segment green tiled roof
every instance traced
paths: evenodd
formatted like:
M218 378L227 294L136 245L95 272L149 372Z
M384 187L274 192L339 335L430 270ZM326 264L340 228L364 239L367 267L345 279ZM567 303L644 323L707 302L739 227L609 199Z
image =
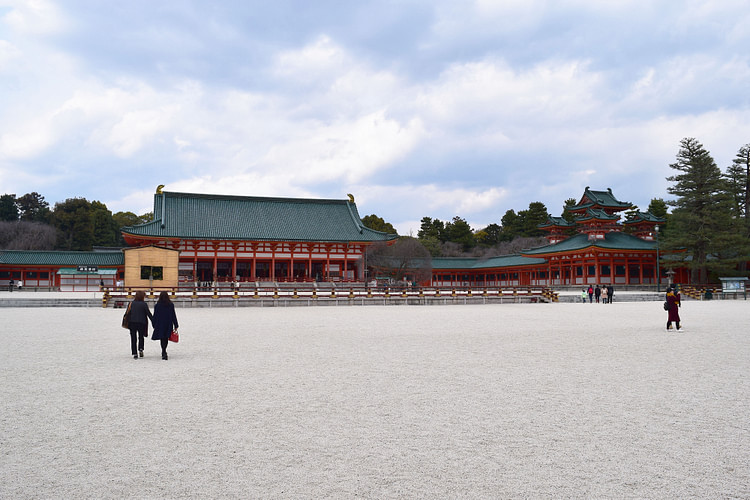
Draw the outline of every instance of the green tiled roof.
M537 226L538 228L559 227L572 227L576 225L574 222L570 222L562 217L555 217L549 216L546 222Z
M614 196L610 187L605 191L600 191L592 190L587 186L579 204L568 208L569 211L578 211L590 208L607 208L621 210L632 208L632 203L619 201Z
M503 256L492 257L488 259L468 258L432 258L432 270L439 270L443 269L450 270L466 269L467 270L523 266L545 264L547 260L543 258L527 257L520 255L507 255Z
M250 197L165 192L154 195L154 221L145 224L121 228L122 232L128 235L164 238L272 241L312 241L339 242L360 241L364 242L396 239L397 235L375 231L364 226L353 201L345 200Z
M105 275L116 275L118 271L115 269L99 269L97 273L92 272L82 271L78 271L77 268L62 268L58 270L57 274L62 275L88 275L92 274Z
M612 250L656 250L656 243L652 241L647 241L631 235L619 232L607 232L604 239L594 240L589 240L587 234L579 234L555 244L548 245L523 252L523 256L542 255L579 250L590 247L597 247Z
M593 220L604 220L615 221L619 219L619 215L611 215L600 209L589 208L582 214L576 217L576 222L583 222Z
M0 264L15 265L35 265L68 266L90 265L97 266L122 266L124 263L124 257L122 251L90 252L58 251L36 251L14 250L2 250L0 253Z
M645 212L637 211L633 219L624 221L623 224L634 224L644 222L658 223L662 223L666 222L666 219L657 217L649 212Z

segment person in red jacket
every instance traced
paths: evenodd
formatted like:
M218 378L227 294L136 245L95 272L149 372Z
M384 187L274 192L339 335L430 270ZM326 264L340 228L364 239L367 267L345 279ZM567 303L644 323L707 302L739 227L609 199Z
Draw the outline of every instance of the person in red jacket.
M680 299L679 293L672 288L669 288L666 295L666 299L668 316L666 327L668 331L672 329L672 322L675 322L676 330L680 331L680 317L679 315Z

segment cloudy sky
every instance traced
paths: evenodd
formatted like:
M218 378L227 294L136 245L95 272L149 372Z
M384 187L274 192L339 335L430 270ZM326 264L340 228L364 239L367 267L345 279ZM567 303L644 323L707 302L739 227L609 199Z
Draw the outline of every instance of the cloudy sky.
M750 137L750 4L745 0L423 0L198 1L182 0L0 0L0 194L38 192L51 204L76 196L104 202L113 211L150 212L157 184L173 191L262 196L337 198L353 193L362 216L374 213L395 225L401 235L418 232L421 217L467 219L475 230L499 220L508 209L521 210L541 200L553 215L560 215L565 198L579 198L584 188L613 189L617 197L646 208L652 198L669 198L667 180L682 137L697 137L724 169Z

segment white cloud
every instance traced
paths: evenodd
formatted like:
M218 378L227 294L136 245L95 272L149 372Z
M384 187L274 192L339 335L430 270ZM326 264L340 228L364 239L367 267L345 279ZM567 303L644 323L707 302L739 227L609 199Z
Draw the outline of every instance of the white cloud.
M274 64L273 71L279 78L297 78L304 77L303 84L320 80L329 82L342 72L346 71L346 66L351 62L349 57L341 47L337 45L327 36L323 35L312 43L298 50L287 50L279 53Z
M353 192L362 217L374 213L382 218L385 214L386 221L392 223L400 235L416 234L422 222L409 219L409 215L418 214L422 217L429 217L449 221L455 216L469 219L476 218L476 214L499 213L502 203L508 198L509 190L499 187L492 187L484 189L449 188L434 184L385 186L387 185L347 185L348 192ZM392 207L400 207L396 214L386 213L375 208ZM475 231L488 224L490 220L479 227L472 226ZM496 217L498 222L502 213Z
M276 54L267 51L235 80L230 72L215 77L160 70L182 66L157 60L143 62L131 47L122 47L127 64L102 67L81 46L47 34L86 26L72 6L67 12L48 2L14 2L0 21L8 30L0 44L0 92L0 114L0 180L22 179L27 191L40 191L33 178L13 175L27 166L46 172L37 184L75 172L98 176L103 165L116 164L127 174L105 184L115 209L127 209L128 202L151 208L153 188L132 187L144 174L172 190L272 196L341 196L353 191L360 206L395 224L401 233L424 215L448 220L457 214L479 225L498 221L506 209L523 209L532 201L542 201L556 214L565 198L578 196L585 185L608 187L638 183L638 190L664 196L664 177L683 136L696 136L721 163L749 139L746 87L750 77L747 52L737 49L748 36L731 19L747 19L739 2L720 7L705 1L695 3L711 27L725 33L687 53L679 52L680 30L661 35L671 48L645 61L609 62L647 48L663 49L646 36L667 8L642 1L587 2L583 0L560 3L544 0L500 2L478 0L470 4L439 3L434 17L424 16L414 38L402 37L414 45L381 50L382 40L346 39L347 31L305 27L298 38L310 40L296 46L286 39L257 39L262 47L286 47ZM149 26L125 26L122 32L142 36L133 43L141 49L163 24L162 43L175 43L195 61L217 49L210 37L181 44L184 28L162 17ZM225 31L242 34L245 26L229 21ZM699 27L700 16L685 12L685 21ZM67 196L82 195L80 186L65 186ZM576 40L611 30L613 37ZM638 47L626 41L628 33L638 35ZM226 60L246 60L239 50ZM213 18L216 34L225 27ZM240 37L247 51L251 39ZM717 53L722 44L737 44Z
M22 52L13 44L5 40L0 39L0 72L5 72L11 70L10 63L16 64L22 56Z
M513 35L532 29L537 26L547 7L547 2L536 0L476 0L472 3L462 2L442 2L437 4L436 13L436 19L432 29L438 37L450 39L491 35Z
M27 120L20 120L15 123L5 122L5 134L0 128L0 158L12 160L32 158L48 148L55 142L55 135L51 121L51 113L41 116L34 116Z
M546 127L554 126L589 115L598 105L596 97L601 80L599 75L588 70L586 63L571 61L564 62L550 61L541 63L527 70L519 71L513 69L505 61L492 59L468 63L454 64L443 73L437 83L425 87L418 101L421 111L430 117L430 121L446 127L453 133L462 127L481 128L492 127L505 131L529 123L542 124Z
M0 18L0 21L14 31L32 35L49 34L60 32L67 26L66 18L54 3L44 0L22 0L12 1L5 0L0 3L0 7L9 6L10 10Z
M386 117L383 111L363 116L353 121L343 121L331 124L312 123L302 129L296 131L297 136L280 145L273 147L267 156L261 159L260 163L276 169L300 169L296 172L300 184L341 179L347 182L357 182L381 169L387 168L391 163L401 158L413 148L423 134L422 126L418 119L404 125Z

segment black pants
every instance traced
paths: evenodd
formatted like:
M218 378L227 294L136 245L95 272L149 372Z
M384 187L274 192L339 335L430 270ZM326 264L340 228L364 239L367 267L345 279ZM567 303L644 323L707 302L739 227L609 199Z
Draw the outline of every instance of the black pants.
M147 333L147 324L134 323L130 323L129 327L130 331L131 343L131 355L138 355L137 349L142 351L144 348L144 337Z
M167 351L166 351L169 340L167 339L162 338L160 340L162 351L162 355L163 357L167 355Z

